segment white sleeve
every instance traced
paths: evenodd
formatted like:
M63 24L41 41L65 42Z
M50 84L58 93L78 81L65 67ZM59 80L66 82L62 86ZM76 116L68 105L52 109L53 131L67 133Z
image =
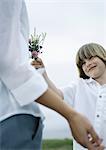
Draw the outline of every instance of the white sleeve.
M22 63L21 60L21 54L20 50L22 49L20 45L20 16L22 4L23 0L0 0L0 80L2 80L6 86L10 91L13 95L16 101L21 105L25 105L30 103L37 99L40 96L46 91L48 87L42 76L39 74L38 74L36 70L26 63Z
M74 107L75 98L76 90L76 84L73 83L68 86L63 88L61 88L61 90L62 91L64 98L64 100L73 107Z

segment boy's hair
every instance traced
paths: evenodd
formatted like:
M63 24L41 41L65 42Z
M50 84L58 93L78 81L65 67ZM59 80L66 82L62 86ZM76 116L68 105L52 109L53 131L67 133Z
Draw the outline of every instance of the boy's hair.
M82 66L84 62L84 59L90 59L91 57L95 57L96 56L100 58L104 63L106 66L106 51L101 45L94 43L90 43L83 45L79 50L77 53L76 58L76 64L78 68L79 72L79 76L84 79L88 79L89 77L85 75L84 70L83 72Z

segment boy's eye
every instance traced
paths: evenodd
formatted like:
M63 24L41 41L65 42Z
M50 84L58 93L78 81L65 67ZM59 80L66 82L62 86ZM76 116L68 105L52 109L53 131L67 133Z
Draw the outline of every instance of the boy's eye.
M83 61L82 64L83 65L87 62Z

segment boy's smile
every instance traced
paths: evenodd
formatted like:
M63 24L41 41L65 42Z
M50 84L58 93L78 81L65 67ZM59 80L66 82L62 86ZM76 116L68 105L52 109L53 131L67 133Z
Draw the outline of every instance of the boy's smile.
M87 72L89 72L93 70L93 68L94 70L97 65L93 64L87 68Z

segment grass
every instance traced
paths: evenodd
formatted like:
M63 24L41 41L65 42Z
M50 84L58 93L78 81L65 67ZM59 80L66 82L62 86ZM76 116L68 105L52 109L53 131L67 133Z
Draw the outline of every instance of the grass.
M43 140L43 146L42 150L73 150L72 145L73 145L72 140L68 139L48 139L50 140L46 139L48 140Z

